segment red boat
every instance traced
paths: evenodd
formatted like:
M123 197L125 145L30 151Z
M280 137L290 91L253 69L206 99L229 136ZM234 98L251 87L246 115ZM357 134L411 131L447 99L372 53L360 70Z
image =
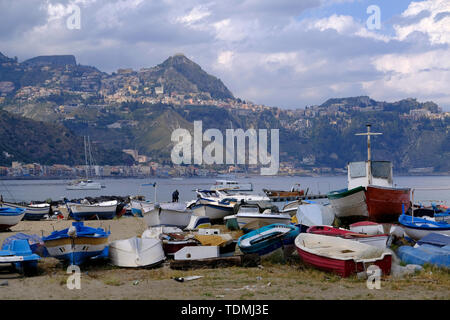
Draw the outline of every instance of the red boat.
M343 277L349 277L350 275L365 271L371 265L375 265L379 267L382 274L389 275L391 270L392 258L391 254L383 249L354 241L337 237L333 237L308 233L302 233L295 239L295 244L299 255L303 262L324 271L335 273Z
M368 185L366 189L366 199L369 215L369 220L379 222L388 222L397 221L399 216L402 214L403 205L406 212L410 206L410 188L393 188Z

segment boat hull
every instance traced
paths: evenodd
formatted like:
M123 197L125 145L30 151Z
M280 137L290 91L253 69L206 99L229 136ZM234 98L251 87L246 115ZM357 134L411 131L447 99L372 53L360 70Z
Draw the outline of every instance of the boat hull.
M348 190L343 190L330 193L328 197L337 217L341 219L345 219L350 218L360 220L369 220L375 222L392 222L397 221L398 217L402 214L403 207L406 212L410 205L410 189L391 188L387 187L369 186L367 188L359 187Z
M11 208L7 207L8 210L4 211L5 212L0 212L0 231L6 230L18 224L23 218L25 214L25 210L18 208ZM1 207L4 208L6 207Z
M222 220L225 216L232 215L233 213L233 207L227 206L223 206L211 204L206 204L200 203L202 204L197 204L192 207L192 209L195 215L200 216L205 216L210 218L210 220L215 221Z
M289 215L287 214L274 215L270 214L237 214L236 217L240 230L241 228L244 232L248 232L273 224L282 224L289 225L291 219Z
M151 267L159 265L165 260L165 256L161 241L156 239L150 239L133 237L133 238L121 240L117 240L111 243L109 249L109 256L112 263L114 265L122 267Z
M67 261L74 265L79 265L83 263L88 259L94 257L105 254L105 249L107 249L108 242L108 238L100 238L80 237L78 238L65 238L43 241L46 247L50 256L54 257L61 260Z
M96 220L94 219L107 220L112 219L116 216L117 204L111 205L96 205L74 204L68 204L68 208L72 215L75 220Z
M437 233L446 235L450 235L450 224L443 222L438 223L438 222L410 216L406 215L401 215L398 220L407 236L415 240L419 240L431 233Z
M189 223L191 218L192 212L191 210L182 211L174 210L159 208L154 208L149 211L145 212L143 215L144 220L148 227L159 226L173 226L181 228L185 228Z

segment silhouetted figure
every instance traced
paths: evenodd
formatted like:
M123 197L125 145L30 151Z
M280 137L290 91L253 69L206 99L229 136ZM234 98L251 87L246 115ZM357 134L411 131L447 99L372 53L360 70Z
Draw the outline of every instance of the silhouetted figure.
M179 200L179 194L178 190L175 190L172 195L172 202L178 202Z

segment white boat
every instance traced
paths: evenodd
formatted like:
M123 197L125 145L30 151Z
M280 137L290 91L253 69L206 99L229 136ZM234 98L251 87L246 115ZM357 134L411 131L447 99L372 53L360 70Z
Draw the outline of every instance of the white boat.
M157 239L132 237L128 239L112 241L109 246L109 256L112 263L114 265L122 267L149 267L158 265L166 259L163 249L161 240Z
M70 183L66 186L67 191L68 190L100 190L103 186L99 183L91 180L85 179L80 179L82 180L77 180Z
M298 208L301 204L303 204L302 200L295 200L289 202L284 205L280 212L288 214L292 217L293 216L297 214Z
M49 214L50 210L50 204L46 203L40 204L35 204L25 205L9 202L3 202L3 206L13 208L20 208L25 209L25 213L24 220L40 220L44 218L44 216Z
M150 210L143 212L143 217L148 227L159 226L173 226L181 228L185 228L189 224L193 211L187 208L186 204L182 203L163 202L151 205Z
M361 233L369 235L377 235L384 234L384 229L382 224L375 223L370 221L361 221L363 222L359 222L351 224L349 226L350 231Z
M138 200L132 199L130 202L132 214L135 216L139 216L142 217L144 212L149 211L153 208L154 203L153 203L149 201L142 200Z
M256 204L249 204L247 205L241 205L236 215L235 215L240 229L247 231L255 230L271 224L290 224L291 218L289 214L285 214L277 212L273 212L269 209L264 210L261 214L260 207Z
M211 220L218 220L222 219L226 216L233 214L233 210L235 203L233 202L223 201L218 199L214 200L199 198L195 204L191 206L192 211L196 216L200 216L207 217Z
M118 202L117 200L112 200L99 203L92 204L86 203L66 203L70 215L76 220L95 219L113 219L116 213Z
M220 189L218 190L224 189L232 191L253 191L253 187L252 183L241 183L237 181L231 180L216 180L214 185L211 186L211 189L215 190Z
M99 190L105 187L99 183L89 179L89 172L93 162L92 158L90 140L88 135L87 140L85 135L84 139L85 159L86 178L73 181L66 186L66 190ZM89 165L88 162L88 152L89 154Z
M329 205L325 205L314 203L306 203L298 206L296 217L297 223L301 225L301 231L305 232L307 228L318 225L322 225L331 226L334 220L334 213Z

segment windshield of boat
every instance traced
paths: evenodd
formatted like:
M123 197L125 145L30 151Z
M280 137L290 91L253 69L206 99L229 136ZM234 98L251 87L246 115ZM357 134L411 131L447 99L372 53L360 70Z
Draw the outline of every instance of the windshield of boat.
M390 178L391 172L391 163L387 161L372 161L371 166L372 176L376 178L381 178L386 179Z
M259 207L257 206L240 206L239 211L239 213L259 213Z
M364 177L366 176L366 163L361 161L362 162L353 162L349 163L349 169L351 178L355 178Z

